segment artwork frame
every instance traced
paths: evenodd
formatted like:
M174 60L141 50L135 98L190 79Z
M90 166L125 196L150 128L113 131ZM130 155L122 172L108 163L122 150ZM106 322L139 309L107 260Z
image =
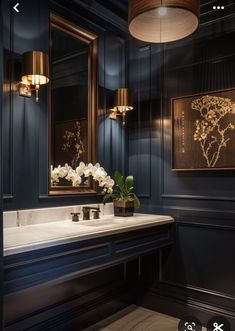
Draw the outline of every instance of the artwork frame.
M219 90L171 98L171 171L204 171L235 170L235 153L230 153L232 150L235 151L235 87L227 89Z

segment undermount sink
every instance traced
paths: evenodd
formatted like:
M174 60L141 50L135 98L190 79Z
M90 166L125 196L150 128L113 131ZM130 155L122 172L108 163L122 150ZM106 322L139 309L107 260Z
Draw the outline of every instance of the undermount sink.
M88 226L96 227L103 226L107 226L107 225L111 226L115 223L116 223L114 219L112 218L108 219L98 219L94 220L94 219L86 221L84 221L80 222L81 225Z

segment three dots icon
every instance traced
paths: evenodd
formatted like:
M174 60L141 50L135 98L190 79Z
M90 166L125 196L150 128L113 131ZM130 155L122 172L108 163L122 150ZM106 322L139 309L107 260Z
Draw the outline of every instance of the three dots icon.
M223 6L213 6L213 9L216 10L223 10L226 8Z

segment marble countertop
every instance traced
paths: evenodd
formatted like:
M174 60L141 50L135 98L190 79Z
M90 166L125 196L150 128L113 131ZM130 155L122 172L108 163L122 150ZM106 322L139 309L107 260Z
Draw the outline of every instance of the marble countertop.
M71 242L105 236L129 231L139 229L141 229L164 224L173 223L174 219L170 216L143 214L135 214L134 216L125 218L121 217L107 216L98 220L94 220L74 222L68 220L30 225L15 227L4 228L4 255L10 255L43 248Z

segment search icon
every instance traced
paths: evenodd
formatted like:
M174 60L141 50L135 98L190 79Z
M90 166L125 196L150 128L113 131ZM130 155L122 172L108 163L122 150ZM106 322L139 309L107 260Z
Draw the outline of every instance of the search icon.
M187 322L185 323L186 331L195 331L195 328L196 324L197 323L193 322L189 324L189 322Z
M178 329L180 331L200 331L202 330L202 326L200 321L196 318L191 316L189 316L184 318L179 322Z

